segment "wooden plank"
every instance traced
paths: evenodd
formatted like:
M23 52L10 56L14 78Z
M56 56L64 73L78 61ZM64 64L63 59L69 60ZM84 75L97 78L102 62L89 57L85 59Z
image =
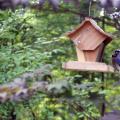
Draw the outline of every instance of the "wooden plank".
M104 47L105 49L105 44L103 42L99 47L98 55L96 60L97 62L101 62L103 57Z
M78 45L78 49L79 48L82 50L93 50L97 48L106 38L107 37L103 35L97 31L96 30L92 25L90 29L90 25L86 28L84 28L85 32L81 34L78 35L81 36L80 39L81 37L80 42Z
M83 51L82 51L78 48L76 46L77 57L79 62L85 62L86 61L85 58Z
M104 63L94 62L84 62L74 61L70 61L66 63L64 63L62 67L67 70L82 71L86 71L101 72L109 72L113 73L115 71L113 67Z
M95 62L98 55L98 51L99 47L98 49L91 51L84 51L84 53L86 61L93 62Z
M97 46L100 45L104 40L107 45L112 39L112 37L110 36L101 29L93 19L87 18L83 21L83 22L72 31L66 34L67 36L75 42L75 44L78 42L79 48L82 50L91 50L89 49L93 50L97 48L95 47L99 47ZM80 45L78 41L82 41L81 42L81 43ZM91 40L96 40L93 42L91 42ZM90 46L88 46L86 48L86 44ZM90 44L87 43L89 42Z
M102 55L102 50L104 47L103 48L104 43L101 44L101 45L94 50L90 50L84 51L84 53L86 61L93 62L97 62L101 60L101 58L99 57L102 57L101 53Z
M86 22L83 27L80 28L79 31L74 32L74 34L70 37L73 41L74 43L79 49L84 50L93 50L97 48L106 38L106 36L102 34L94 28L95 27L90 24L92 23Z

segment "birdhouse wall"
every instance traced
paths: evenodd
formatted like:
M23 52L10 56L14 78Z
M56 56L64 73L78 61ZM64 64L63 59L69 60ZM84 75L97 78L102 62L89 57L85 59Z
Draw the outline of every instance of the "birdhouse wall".
M95 50L106 38L107 37L94 28L95 27L90 24L92 23L86 22L87 23L74 33L74 35L71 35L71 38L77 47L82 50Z
M83 62L87 61L85 60L85 56L83 51L76 47L76 49L78 61Z
M98 62L102 62L103 58L103 54L105 46L105 43L102 43L99 47L99 49L97 59Z
M83 62L89 61L90 62L100 62L102 60L102 56L104 47L104 43L101 44L101 45L94 50L85 50L83 51L76 47L77 57L78 57L78 61Z
M102 53L103 45L100 45L100 46L95 49L96 50L91 51L87 50L89 51L84 51L85 59L87 61L96 62L101 61Z

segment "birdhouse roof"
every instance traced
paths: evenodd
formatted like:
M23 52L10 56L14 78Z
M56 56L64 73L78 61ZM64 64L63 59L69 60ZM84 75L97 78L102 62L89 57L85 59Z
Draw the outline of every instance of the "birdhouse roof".
M90 18L86 18L80 25L76 27L77 28L72 31L67 33L67 36L73 40L74 42L76 41L74 40L78 40L73 38L73 36L76 36L76 34L79 36L80 36L80 30L87 24L85 23L89 23L89 25L90 25L94 28L97 33L100 33L98 35L104 36L102 37L103 38L98 40L94 39L93 39L91 42L89 38L93 36L88 36L87 40L88 39L89 40L83 41L78 41L80 42L78 46L81 50L93 50L97 48L101 43L102 45L102 42L104 42L106 46L112 39L112 37L103 31L97 24L94 20ZM87 34L86 32L84 38L88 35ZM79 38L81 37L77 37ZM94 40L94 42L92 41ZM93 33L94 35L94 32Z

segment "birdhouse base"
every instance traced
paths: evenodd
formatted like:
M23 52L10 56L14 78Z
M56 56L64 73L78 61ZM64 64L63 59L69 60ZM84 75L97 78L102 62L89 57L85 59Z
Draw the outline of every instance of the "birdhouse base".
M81 71L85 71L100 72L108 72L113 73L115 71L113 67L110 65L104 64L106 63L92 62L84 62L74 61L70 61L65 63L62 65L63 68L67 70Z

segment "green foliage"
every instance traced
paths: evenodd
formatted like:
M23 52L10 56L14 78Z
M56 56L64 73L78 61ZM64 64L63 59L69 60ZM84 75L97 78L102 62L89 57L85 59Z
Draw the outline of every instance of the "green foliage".
M3 84L13 80L16 77L27 71L32 71L46 64L50 64L52 67L52 82L49 87L50 94L44 94L39 92L34 96L30 100L18 103L12 103L8 102L0 105L0 120L6 120L11 119L12 114L14 114L17 120L70 120L68 119L75 120L81 119L79 120L97 119L100 115L100 108L103 97L105 94L108 103L112 103L112 107L108 105L108 110L111 110L112 108L119 109L119 94L120 90L119 87L113 89L111 85L115 80L114 79L118 80L119 75L105 75L106 83L108 88L104 90L100 88L104 85L101 81L101 74L94 73L91 77L91 73L75 72L64 71L61 66L63 62L71 60L76 60L76 55L73 43L68 40L65 36L65 32L72 30L79 22L82 18L77 17L71 14L65 13L51 13L50 11L42 12L30 10L29 9L25 11L21 9L14 12L8 11L0 11L0 64L0 83ZM119 33L111 27L106 26L106 31L116 36L115 39L107 48L104 55L104 61L111 64L111 56L113 51L117 48L119 48ZM73 8L72 4L66 5L63 6ZM85 3L81 3L81 9L83 9ZM88 13L88 9L86 9L86 13ZM73 10L78 9L77 7Z

